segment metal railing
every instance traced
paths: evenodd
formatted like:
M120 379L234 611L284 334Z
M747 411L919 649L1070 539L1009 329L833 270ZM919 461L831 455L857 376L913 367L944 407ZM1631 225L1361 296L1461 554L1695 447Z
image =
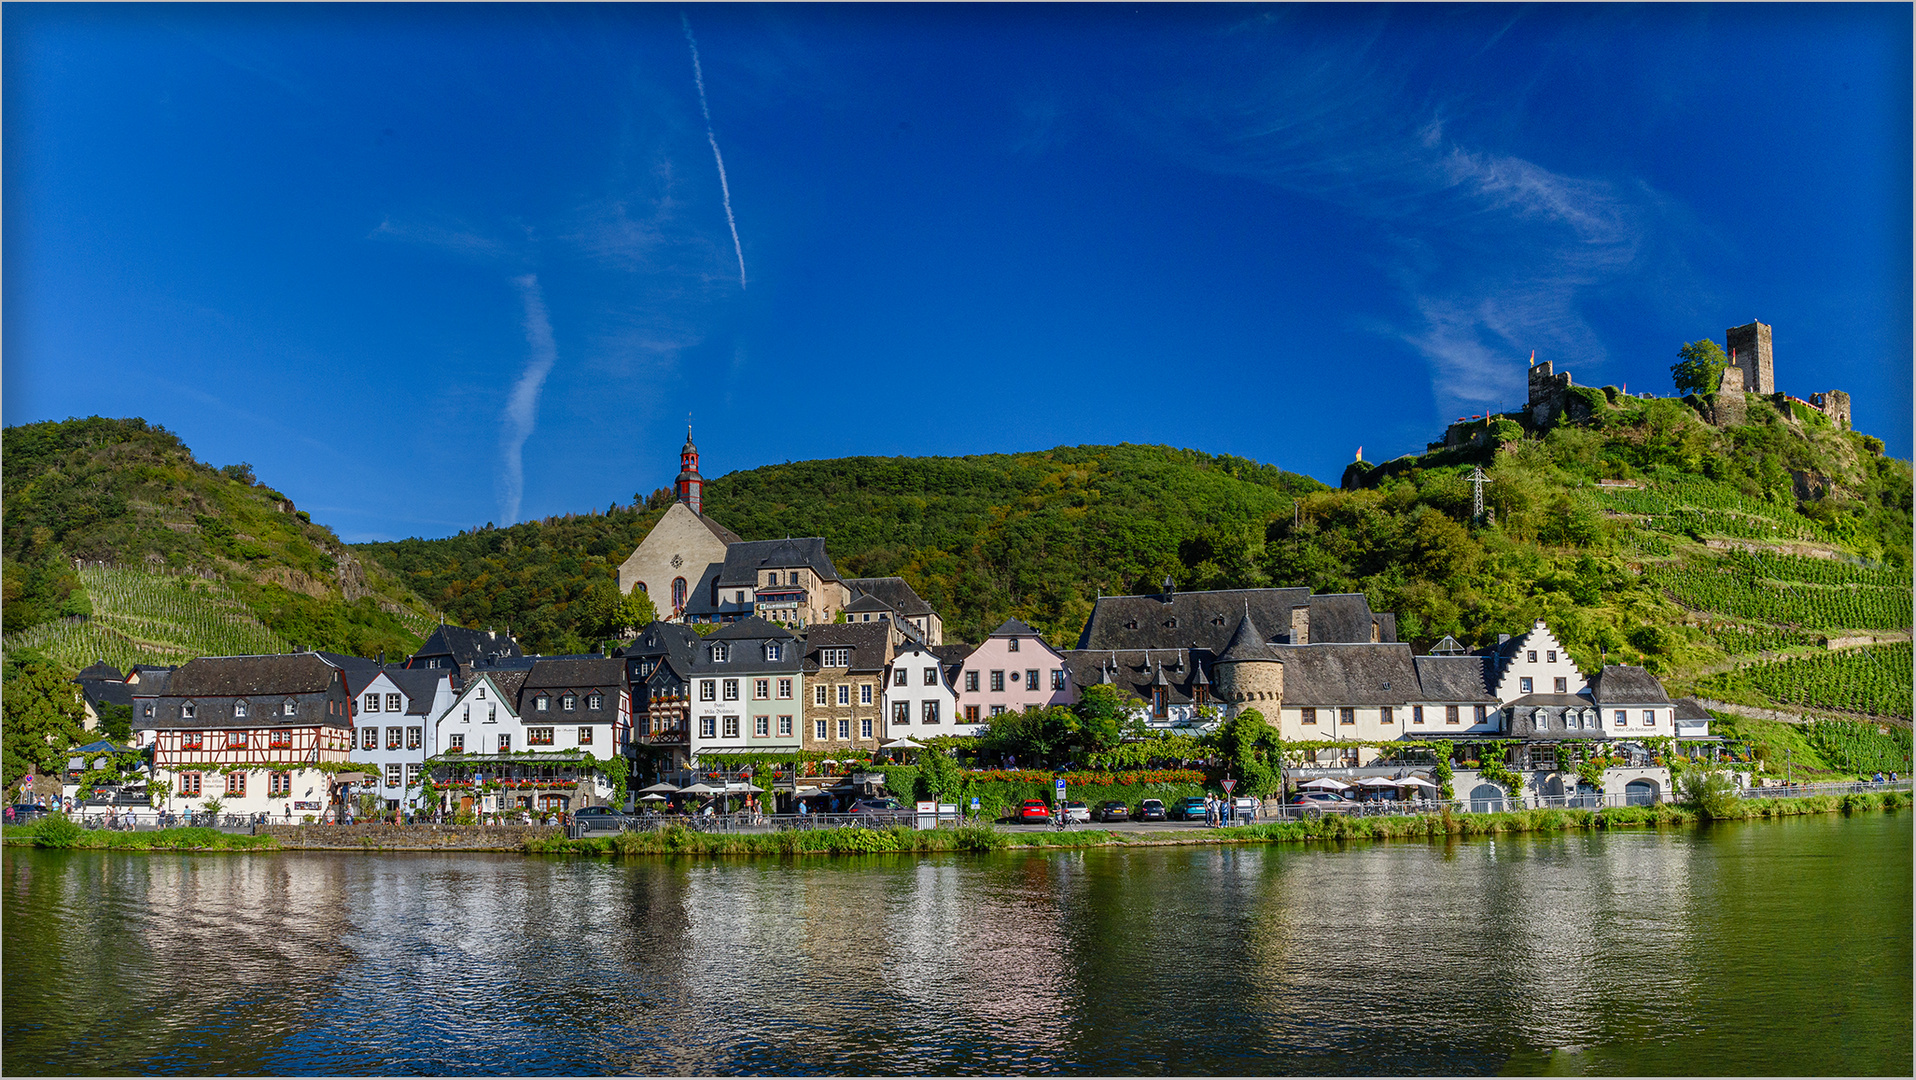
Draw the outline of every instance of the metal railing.
M1863 781L1813 784L1771 785L1743 789L1741 793L1744 798L1792 798L1816 795L1840 795L1844 794L1889 791L1912 791L1912 780L1905 778L1892 782Z

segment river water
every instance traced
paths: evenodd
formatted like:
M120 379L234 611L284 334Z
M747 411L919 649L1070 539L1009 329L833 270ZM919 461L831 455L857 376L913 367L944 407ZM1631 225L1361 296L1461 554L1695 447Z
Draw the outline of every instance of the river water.
M1911 815L1877 815L1487 840L743 860L538 858L471 854L149 854L5 849L3 872L5 1074L979 1073L1339 1073L1910 1074L1912 1070Z

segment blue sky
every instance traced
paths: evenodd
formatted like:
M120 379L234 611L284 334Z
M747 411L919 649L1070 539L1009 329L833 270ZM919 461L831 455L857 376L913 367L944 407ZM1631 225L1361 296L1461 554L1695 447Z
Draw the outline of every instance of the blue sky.
M1520 403L1530 350L1587 384L1666 392L1677 347L1757 317L1773 325L1780 389L1851 391L1857 424L1906 458L1911 448L1911 11L1907 6L1387 7L130 6L8 5L4 12L4 422L135 414L171 428L214 465L243 460L349 541L423 535L622 503L670 482L690 413L710 476L772 462L836 456L964 454L1131 441L1241 454L1335 482L1359 444L1371 461L1418 449L1457 416Z

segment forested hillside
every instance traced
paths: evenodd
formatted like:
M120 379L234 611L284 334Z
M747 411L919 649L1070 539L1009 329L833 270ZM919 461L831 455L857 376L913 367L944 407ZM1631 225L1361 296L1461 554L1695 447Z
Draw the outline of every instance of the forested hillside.
M1512 419L1490 446L1439 452L1353 469L1345 491L1248 461L1160 447L1070 447L1028 454L918 459L859 458L765 466L708 482L707 512L748 539L821 534L845 575L901 574L945 615L948 637L970 641L1014 614L1069 648L1097 594L1152 591L1167 574L1185 589L1302 584L1320 591L1365 591L1376 608L1398 612L1401 636L1424 647L1447 633L1474 647L1547 618L1586 668L1608 661L1646 664L1685 693L1707 678L1712 695L1745 702L1907 715L1908 679L1884 688L1886 666L1872 653L1842 654L1768 678L1724 676L1742 666L1823 653L1826 638L1907 639L1910 623L1910 463L1883 457L1880 441L1752 400L1747 424L1717 430L1682 400L1617 397L1585 422L1529 432ZM362 548L459 621L512 628L533 648L573 648L611 631L613 573L671 498L659 490L640 507ZM1483 465L1488 521L1472 522L1469 471Z
M854 458L767 466L708 481L704 492L706 513L747 539L820 535L844 576L902 575L943 614L948 638L972 640L1016 614L1059 643L1073 643L1096 595L1154 588L1168 574L1186 588L1226 587L1266 579L1254 558L1272 521L1289 517L1293 494L1326 489L1314 480L1247 460L1168 448L1125 445L955 458ZM495 529L473 530L448 539L359 545L370 559L386 563L457 622L511 629L529 648L569 651L619 629L612 623L615 571L667 506L670 492L657 492L643 504Z
M367 655L410 652L430 627L429 609L386 569L364 565L337 537L240 464L217 468L198 461L175 435L143 420L92 418L9 427L3 433L4 544L0 548L4 627L8 649L36 648L70 670L100 657L119 664L178 662L211 650L256 650L289 644Z

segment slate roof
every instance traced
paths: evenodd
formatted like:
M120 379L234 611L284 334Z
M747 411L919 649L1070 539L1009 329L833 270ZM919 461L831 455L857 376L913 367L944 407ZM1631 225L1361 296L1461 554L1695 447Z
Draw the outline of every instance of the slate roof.
M412 661L435 656L449 656L461 667L468 667L492 654L513 657L523 656L521 648L509 635L441 623L413 655ZM409 660L409 666L419 666Z
M1418 677L1420 701L1452 703L1493 703L1498 700L1486 685L1487 665L1485 657L1468 655L1414 656L1413 661Z
M1081 689L1100 684L1113 685L1148 703L1151 699L1153 686L1162 684L1168 705L1181 705L1195 702L1195 688L1209 684L1201 665L1189 650L1141 650L1074 651L1065 655L1064 666L1073 684Z
M759 616L754 615L725 625L704 638L708 641L767 639L777 639L796 640L795 636L786 629Z
M978 646L959 642L950 642L945 644L930 646L929 650L948 666L960 666L976 650Z
M383 668L378 660L330 652L316 650L315 654L337 667L360 676L360 681L369 677L367 673L376 674Z
M1409 644L1401 643L1365 643L1332 643L1271 647L1285 665L1283 700L1284 706L1358 706L1407 704L1420 689Z
M1278 659L1278 655L1273 651L1248 611L1240 614L1235 630L1219 658L1219 662L1234 662Z
M890 629L889 623L860 623L856 624L830 624L813 627L805 634L805 658L815 663L819 662L818 650L829 647L849 647L853 649L849 671L881 671L886 663Z
M322 693L329 689L340 670L314 653L304 653L234 657L205 657L192 660L172 674L164 694L175 697L230 697Z
M1581 695L1545 693L1533 693L1513 700L1507 704L1513 708L1557 707L1590 708L1597 704L1592 699Z
M839 574L826 553L825 542L821 536L761 541L738 542L728 545L724 562L718 581L720 587L755 587L760 579L759 574L764 570L807 566L823 581L840 581Z
M386 666L374 676L383 675L403 692L407 700L406 715L424 715L430 712L437 690L437 684L441 681L451 678L455 673L448 669L411 669L395 666Z
M1308 639L1310 643L1360 643L1372 641L1373 613L1364 594L1321 594L1311 596L1308 601L1309 620ZM1395 637L1394 615L1388 628L1379 627L1381 637L1388 642ZM1286 631L1290 628L1287 624L1277 630ZM1381 634L1386 628L1390 631L1389 636Z
M86 701L97 709L102 703L131 707L136 688L123 682L101 679L76 680Z
M850 614L869 613L894 613L896 609L888 603L869 593L859 593L843 610Z
M719 540L727 546L742 543L741 538L730 530L720 525L708 516L703 514L697 514L698 520Z
M525 690L539 689L598 688L618 689L625 683L625 665L623 659L606 657L566 657L562 658L536 658L522 685Z
M1674 719L1681 721L1692 721L1696 720L1709 721L1714 719L1704 706L1696 699L1692 697L1684 697L1675 700Z
M1624 665L1607 665L1590 682L1593 697L1599 703L1607 705L1668 704L1669 700L1662 684L1643 667Z
M856 593L861 593L874 598L902 616L919 616L933 614L933 608L918 595L903 577L849 578L844 583Z
M1206 591L1120 597L1102 597L1097 602L1077 645L1081 650L1198 648L1221 654L1247 608L1266 631L1289 633L1292 608L1311 601L1308 588L1285 588ZM1362 640L1369 640L1368 626Z
M694 645L685 673L706 676L725 675L788 674L799 671L803 653L802 642L787 630L758 616L752 616L726 625ZM713 663L710 658L709 644L732 643L731 658L722 663ZM783 657L775 661L766 659L761 643L768 641L780 642L786 646Z
M992 637L1040 637L1039 632L1016 618L1009 618L988 636Z
M530 669L508 670L486 669L474 672L474 678L465 686L466 691L483 676L491 680L500 698L509 704L516 702Z
M101 659L81 670L75 677L75 681L103 680L117 682L124 682L125 676L116 668L102 660Z

